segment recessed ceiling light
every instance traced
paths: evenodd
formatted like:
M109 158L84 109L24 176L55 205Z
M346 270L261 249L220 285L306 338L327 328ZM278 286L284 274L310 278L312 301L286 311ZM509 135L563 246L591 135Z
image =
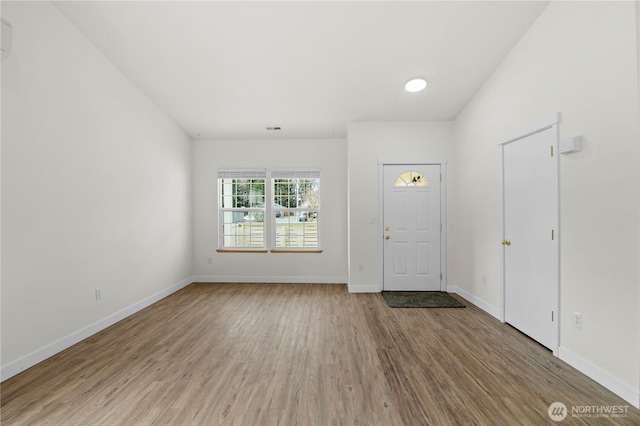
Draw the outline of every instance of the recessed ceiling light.
M409 92L418 92L424 89L427 85L427 83L425 79L420 78L416 78L409 81L405 84L405 90Z

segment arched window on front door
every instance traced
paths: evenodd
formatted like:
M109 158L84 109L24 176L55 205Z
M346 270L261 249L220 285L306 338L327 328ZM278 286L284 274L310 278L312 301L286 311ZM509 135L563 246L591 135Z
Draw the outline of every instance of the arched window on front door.
M423 186L422 187L430 185L426 179L422 173L415 171L405 171L396 179L395 184L396 187Z

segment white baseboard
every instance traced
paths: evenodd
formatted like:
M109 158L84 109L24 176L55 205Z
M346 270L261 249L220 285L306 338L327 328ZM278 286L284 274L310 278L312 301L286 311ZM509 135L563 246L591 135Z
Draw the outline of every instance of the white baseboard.
M612 376L607 372L586 360L562 347L559 347L559 358L565 362L600 384L626 401L636 408L640 408L640 389L634 387L622 382L617 378Z
M3 381L35 365L135 313L145 308L194 282L209 282L214 283L233 282L276 283L321 283L344 284L347 280L341 277L270 277L266 278L248 277L227 277L195 276L186 279L165 289L103 319L79 330L0 368L0 381ZM622 398L636 408L640 408L640 390L622 382L597 366L561 347L558 352L559 358ZM501 312L489 304L456 286L448 286L446 291L458 294L501 321ZM352 293L372 293L381 292L378 285L367 285L365 286L349 286L348 291Z
M559 346L557 356L562 360L628 402L636 408L640 408L640 390L620 381L620 380L593 364L563 348ZM458 294L481 309L498 319L502 322L502 312L489 304L464 290L456 286L448 286L446 291Z
M279 277L275 276L194 276L192 282L219 283L291 283L314 284L347 284L347 277L325 276L318 276L314 277L310 276L283 276Z
M498 309L481 299L456 286L450 285L447 288L447 292L454 293L459 295L494 317L502 322L502 313L500 309Z
M379 285L349 285L348 288L348 292L351 293L380 293L381 291Z
M87 338L158 301L183 288L193 282L193 276L173 285L166 289L144 299L105 318L72 333L23 357L4 366L0 370L0 381L3 381L31 367Z

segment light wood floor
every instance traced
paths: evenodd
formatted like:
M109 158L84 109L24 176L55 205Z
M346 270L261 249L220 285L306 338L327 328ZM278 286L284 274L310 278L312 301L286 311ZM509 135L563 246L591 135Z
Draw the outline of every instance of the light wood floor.
M344 285L238 284L199 284L194 284L1 384L1 424L208 425L224 424L247 425L438 425L471 424L485 425L546 424L640 424L640 411L629 407L627 417L613 419L568 417L560 423L553 423L546 413L551 402L560 401L567 406L628 406L626 402L556 358L544 348L468 303L465 309L389 309L379 294L349 294Z

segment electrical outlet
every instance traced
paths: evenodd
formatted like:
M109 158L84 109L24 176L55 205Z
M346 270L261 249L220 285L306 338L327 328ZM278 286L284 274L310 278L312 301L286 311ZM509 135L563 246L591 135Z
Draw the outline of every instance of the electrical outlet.
M102 298L102 289L100 288L96 288L95 291L95 299L97 300L101 300Z
M573 323L574 327L582 329L582 314L578 312L573 312Z
M206 263L211 264L212 264L212 258L210 257L208 257L208 262Z
M487 285L487 279L486 275L482 275L482 283L483 285Z
M362 264L360 264L358 270L360 271L358 272L363 272L364 270L364 265Z

